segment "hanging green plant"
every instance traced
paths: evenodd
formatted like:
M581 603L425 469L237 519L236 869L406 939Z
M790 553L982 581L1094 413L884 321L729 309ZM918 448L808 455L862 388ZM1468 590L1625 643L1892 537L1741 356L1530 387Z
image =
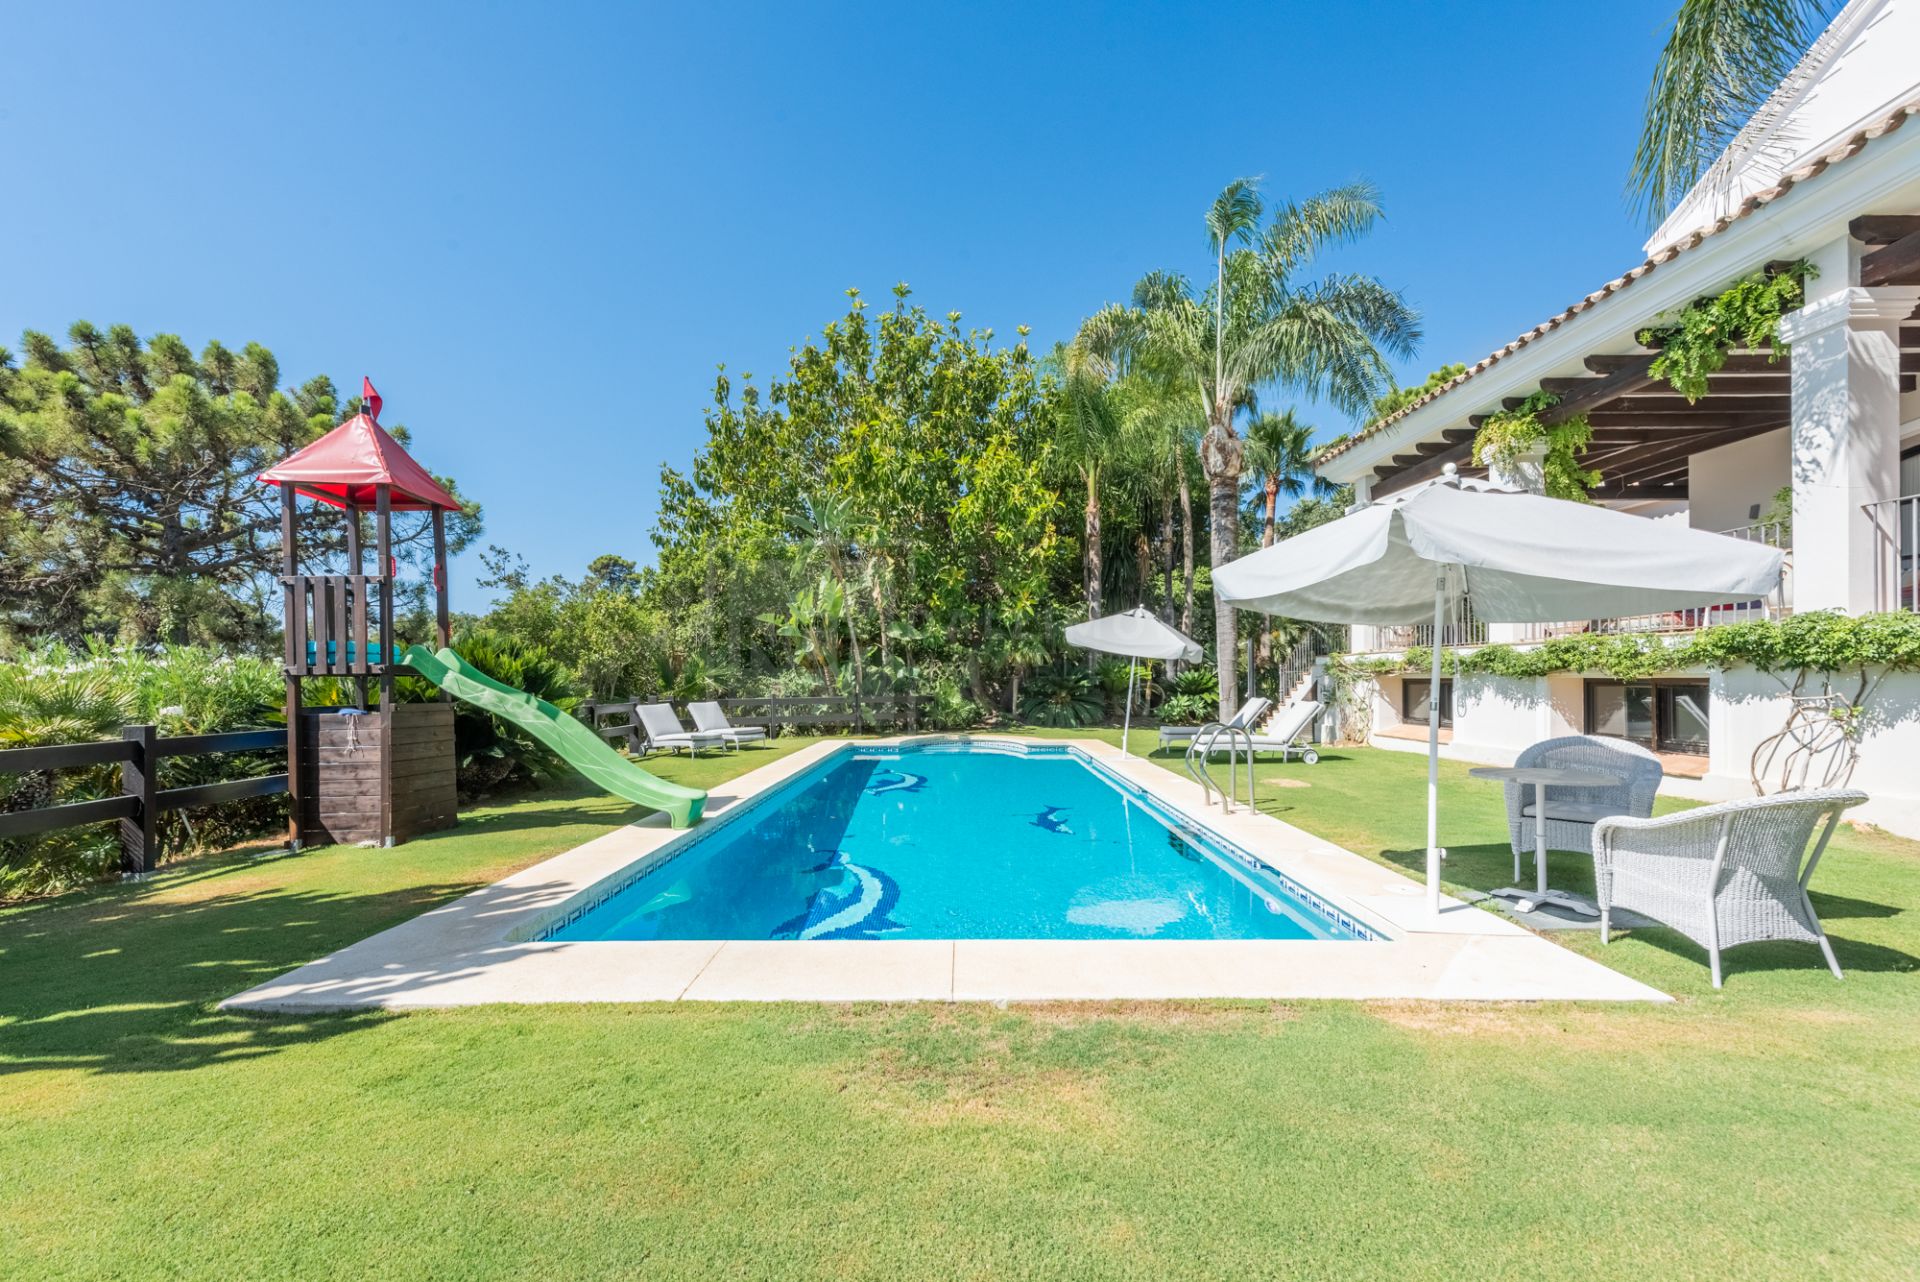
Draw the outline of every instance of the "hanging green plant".
M1579 461L1591 441L1592 427L1584 414L1549 426L1540 417L1559 402L1559 397L1546 391L1535 391L1519 407L1489 415L1476 434L1472 454L1474 464L1511 472L1521 458L1544 442L1546 449L1543 467L1545 491L1549 496L1583 502L1589 501L1589 491L1603 479L1599 471L1582 467Z
M1441 658L1444 673L1533 678L1559 673L1602 673L1619 680L1640 680L1657 674L1700 668L1723 670L1744 665L1767 673L1796 672L1828 673L1875 669L1920 672L1920 614L1904 611L1855 616L1826 611L1812 611L1777 620L1758 620L1714 626L1671 640L1652 635L1585 633L1551 639L1525 649L1502 643L1485 644L1469 651L1445 650ZM1430 670L1430 650L1413 646L1397 657L1343 657L1334 663L1343 672L1369 675L1420 674Z
M1719 295L1694 301L1673 322L1644 329L1637 336L1642 345L1661 349L1649 369L1655 377L1664 379L1692 403L1707 394L1710 376L1722 369L1732 348L1766 349L1770 360L1779 360L1789 349L1777 339L1781 317L1805 304L1805 282L1817 276L1817 269L1809 261L1801 260L1771 272L1763 270L1742 278Z

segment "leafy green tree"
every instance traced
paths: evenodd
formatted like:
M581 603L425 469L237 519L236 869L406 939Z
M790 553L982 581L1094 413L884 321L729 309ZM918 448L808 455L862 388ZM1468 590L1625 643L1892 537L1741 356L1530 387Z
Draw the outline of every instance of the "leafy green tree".
M910 670L888 652L896 644L912 645L916 662L952 663L963 671L977 703L988 707L986 684L1005 670L991 643L997 627L1046 598L1061 549L1050 452L1056 423L1037 366L1023 342L996 348L991 332L964 329L958 312L932 318L897 285L892 306L876 315L854 290L848 312L792 353L782 374L764 386L721 370L707 419L708 437L687 474L665 468L659 521L653 535L660 561L647 598L675 623L675 643L686 651L748 665L766 656L781 671L799 665L831 689L877 644L889 676ZM877 625L861 630L862 600L871 600Z
M1649 88L1642 132L1628 180L1629 195L1650 223L1658 223L1696 183L1794 67L1836 7L1827 0L1682 0Z
M1429 395L1466 372L1467 366L1463 363L1449 363L1431 372L1421 384L1408 387L1396 387L1373 400L1367 426L1370 426L1398 412L1407 406Z
M279 366L268 349L251 343L237 353L214 341L196 357L178 336L163 333L143 342L124 324L102 331L82 320L70 327L66 347L36 330L23 334L24 364L0 349L0 559L9 569L0 584L0 630L18 637L124 634L134 640L189 639L262 644L276 626L279 492L258 482L259 471L331 428L338 407L330 379L314 379L292 394L277 389ZM336 561L344 547L344 522L330 514L312 522L302 553L322 567ZM475 505L451 522L448 534L456 550L478 534L481 514ZM402 522L400 555L416 559L428 536L425 521Z
M624 591L633 585L638 568L635 562L627 558L612 554L604 554L591 561L587 568L587 580L593 586L613 591Z
M1108 310L1098 319L1131 332L1140 358L1185 383L1197 397L1207 423L1199 452L1209 487L1210 556L1215 569L1238 556L1238 510L1244 461L1235 419L1262 386L1282 386L1325 397L1343 410L1358 413L1392 384L1385 354L1408 355L1420 336L1417 316L1399 295L1368 275L1340 274L1304 281L1297 278L1321 250L1362 237L1382 215L1373 187L1360 182L1279 207L1263 228L1265 209L1254 179L1229 183L1207 211L1205 225L1216 268L1213 288L1198 295L1183 276L1154 272L1137 284L1131 311ZM1232 605L1215 599L1215 638L1223 707L1233 700L1237 625Z

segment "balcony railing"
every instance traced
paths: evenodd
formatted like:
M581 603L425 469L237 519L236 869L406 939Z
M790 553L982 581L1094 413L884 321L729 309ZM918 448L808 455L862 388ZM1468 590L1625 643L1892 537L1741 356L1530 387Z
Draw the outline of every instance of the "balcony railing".
M1576 635L1667 635L1687 633L1722 624L1784 617L1791 609L1791 523L1772 520L1721 531L1725 535L1784 549L1790 553L1781 586L1771 597L1744 602L1643 615L1541 623L1490 626L1473 616L1469 603L1461 618L1442 627L1441 644L1448 647L1475 646L1495 641L1523 644ZM1432 624L1372 628L1371 650L1392 651L1432 644ZM1915 541L1909 539L1906 563L1906 597L1911 608ZM1920 519L1920 499L1899 501L1916 505L1910 520ZM1356 648L1367 632L1356 628Z
M1874 532L1874 588L1876 610L1920 610L1915 581L1920 575L1920 495L1910 495L1863 506Z
M1474 646L1484 644L1489 640L1488 626L1474 615L1469 601L1455 617L1442 625L1440 644L1444 647ZM1374 648L1380 650L1403 650L1410 647L1428 647L1434 643L1434 624L1386 626L1373 629Z

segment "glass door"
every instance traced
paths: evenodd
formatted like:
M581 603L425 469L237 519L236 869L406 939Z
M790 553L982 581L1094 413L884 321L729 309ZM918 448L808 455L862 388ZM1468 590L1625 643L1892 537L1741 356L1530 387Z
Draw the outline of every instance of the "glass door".
M1707 682L1679 684L1662 684L1656 687L1658 731L1654 746L1660 751L1703 755L1708 752L1709 730L1708 708L1709 690Z
M1709 728L1709 685L1705 682L1635 682L1589 681L1586 687L1586 733L1627 739L1657 751L1696 754L1708 752Z

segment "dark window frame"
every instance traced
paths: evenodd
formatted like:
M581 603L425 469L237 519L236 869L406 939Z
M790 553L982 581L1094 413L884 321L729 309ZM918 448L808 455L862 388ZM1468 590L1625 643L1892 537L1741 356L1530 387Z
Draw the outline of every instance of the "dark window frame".
M1590 678L1583 682L1583 732L1602 737L1620 737L1657 751L1693 755L1709 755L1711 740L1676 740L1667 736L1668 727L1663 724L1663 707L1673 696L1663 698L1661 692L1682 688L1697 688L1705 692L1705 703L1709 716L1713 699L1711 680L1704 678L1653 678L1631 681L1606 678ZM1653 728L1650 742L1626 736L1607 735L1595 729L1594 691L1601 689L1625 690L1630 688L1645 688L1653 694L1650 702Z
M1430 678L1406 677L1401 682L1400 714L1403 724L1428 725L1427 718L1414 715L1409 708L1416 694L1426 692L1430 684ZM1454 721L1453 678L1443 677L1440 682L1441 729L1451 729Z

